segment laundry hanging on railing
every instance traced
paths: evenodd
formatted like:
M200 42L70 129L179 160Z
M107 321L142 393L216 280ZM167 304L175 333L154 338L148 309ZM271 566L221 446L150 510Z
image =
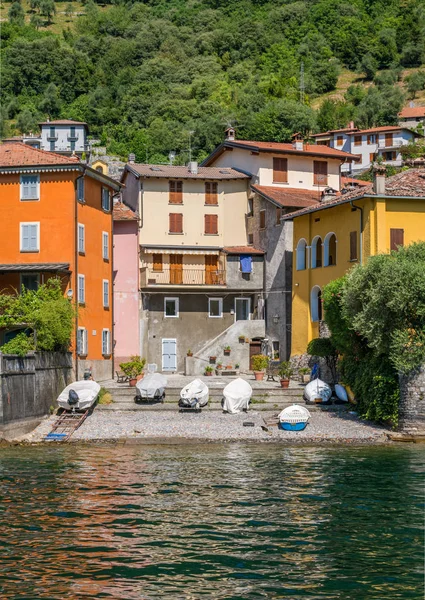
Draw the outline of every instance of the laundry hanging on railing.
M241 255L240 258L240 264L241 272L244 273L251 273L252 271L252 256L250 255Z

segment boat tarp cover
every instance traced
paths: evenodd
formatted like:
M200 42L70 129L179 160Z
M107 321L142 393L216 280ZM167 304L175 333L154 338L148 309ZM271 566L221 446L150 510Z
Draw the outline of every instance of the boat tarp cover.
M181 399L190 401L196 399L199 403L201 405L208 402L209 392L209 388L203 381L199 379L195 379L186 386L181 390L180 395Z
M248 409L250 399L252 395L252 388L249 383L241 378L239 378L226 385L223 391L224 399L223 409L229 413L234 414L241 412L243 410Z
M79 399L79 403L85 403L95 399L99 393L100 389L100 385L96 382L91 380L81 380L73 383L69 385L63 390L59 396L58 401L68 402L69 393L72 388L77 394Z
M158 373L154 373L146 376L136 384L137 390L142 397L154 398L155 394L162 395L167 384L167 379L165 376Z

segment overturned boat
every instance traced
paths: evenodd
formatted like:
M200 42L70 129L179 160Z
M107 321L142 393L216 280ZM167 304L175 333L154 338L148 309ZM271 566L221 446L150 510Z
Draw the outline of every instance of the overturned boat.
M292 431L300 431L304 430L306 426L311 415L308 410L304 407L300 405L295 404L289 407L288 407L281 411L279 415L279 422L280 428L285 430Z
M332 395L332 391L330 385L319 379L315 379L307 384L304 389L304 397L307 402L316 403L325 403L329 401Z
M80 411L84 411L90 408L95 402L101 389L99 384L97 382L90 380L80 380L68 385L59 396L57 400L59 406L65 410Z
M226 385L223 391L224 400L223 401L223 410L231 414L235 414L248 409L253 390L250 384L242 378L238 378Z
M163 401L165 396L165 389L167 385L167 379L164 375L157 373L153 373L147 375L136 384L136 397L135 401L138 402L149 400L159 400Z
M198 410L204 407L208 404L209 396L209 388L201 379L195 379L181 390L178 405L181 409L191 409Z

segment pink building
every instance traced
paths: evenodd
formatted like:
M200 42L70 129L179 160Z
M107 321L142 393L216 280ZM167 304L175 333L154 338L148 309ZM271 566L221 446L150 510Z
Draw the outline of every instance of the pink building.
M140 355L139 286L139 259L138 236L138 217L132 210L120 203L114 206L113 215L113 248L114 270L114 343L115 370L119 369L119 363L126 361L133 355Z

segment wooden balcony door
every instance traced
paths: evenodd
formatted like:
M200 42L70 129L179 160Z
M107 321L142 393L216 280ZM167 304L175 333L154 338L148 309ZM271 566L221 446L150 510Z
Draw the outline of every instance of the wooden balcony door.
M181 285L183 282L183 255L176 255L170 254L170 284Z
M385 145L386 147L390 147L393 146L393 135L392 133L389 133L385 134Z
M205 255L205 285L216 285L218 282L218 256L213 256Z

